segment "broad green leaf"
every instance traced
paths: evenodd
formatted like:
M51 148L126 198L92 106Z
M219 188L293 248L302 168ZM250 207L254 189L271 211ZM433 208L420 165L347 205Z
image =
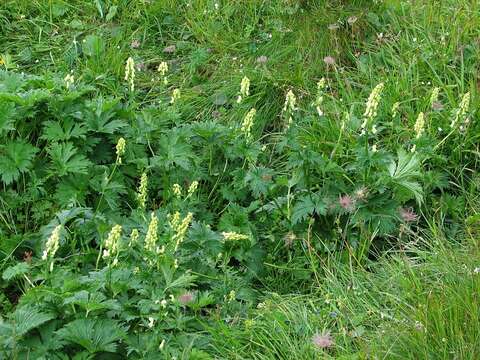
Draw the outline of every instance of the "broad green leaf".
M2 181L7 185L18 179L21 173L27 172L31 167L34 156L38 150L37 148L22 140L17 141L12 141L0 147L0 169Z
M70 173L87 173L87 170L91 163L84 155L78 154L76 149L72 144L67 142L68 143L55 143L47 150L50 156L52 161L51 172L58 176L62 176L66 175Z
M315 213L318 215L325 215L327 210L327 206L325 202L319 194L310 194L301 196L295 205L293 209L292 216L291 220L294 225L306 219Z
M38 327L48 321L54 318L53 314L46 313L38 311L36 308L29 306L24 306L26 307L17 308L13 316L13 319L15 327L15 332L17 336L22 336L31 330Z
M87 131L83 124L75 123L71 120L66 120L63 125L58 122L52 121L48 121L44 123L44 129L43 134L41 138L51 142L61 141L65 141L69 140L73 138L85 138Z
M14 130L14 122L16 114L15 106L13 102L0 101L0 135L11 130Z
M390 163L388 169L392 182L394 185L394 191L397 198L401 201L405 201L414 198L420 205L423 201L423 191L421 185L415 180L420 177L421 164L417 154L408 154L402 148L398 152L398 161Z
M261 167L260 167L249 170L246 175L245 180L248 184L254 195L257 199L260 195L266 195L273 182L272 180L274 172L272 169Z
M20 262L14 266L9 267L3 272L2 277L4 280L8 281L12 279L20 276L27 273L29 271L29 267L28 263L24 262Z
M116 352L117 346L117 342L121 341L125 336L125 329L116 321L108 319L94 319L89 318L85 319L78 319L69 323L57 332L60 338L71 343L79 345L92 354L102 352Z

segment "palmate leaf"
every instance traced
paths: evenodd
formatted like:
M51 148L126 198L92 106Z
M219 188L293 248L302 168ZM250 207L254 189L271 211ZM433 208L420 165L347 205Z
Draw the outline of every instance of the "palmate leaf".
M96 133L102 133L113 134L117 130L127 125L124 121L112 119L117 115L117 111L119 108L118 100L111 100L100 98L98 98L87 103L87 108L88 110L85 114L85 122L89 131Z
M423 200L423 191L421 185L415 180L420 177L421 164L420 160L416 154L408 154L402 148L398 152L398 161L390 163L388 170L395 194L400 201L404 201L415 198L418 203L421 204Z
M72 138L85 138L87 131L83 125L83 124L76 123L71 119L65 121L63 125L58 122L48 121L44 123L44 129L43 134L41 138L51 142L60 141L66 141Z
M1 278L7 281L8 281L14 278L16 278L24 274L26 274L29 270L29 264L25 262L20 262L15 265L7 268L3 273Z
M269 189L272 184L272 178L275 172L271 169L262 167L258 167L248 171L245 177L245 182L248 184L254 195L257 199L261 195L266 195Z
M20 174L28 171L32 165L32 161L38 149L30 144L22 140L8 142L7 144L0 147L0 169L2 181L7 185L15 181L19 178Z
M67 142L68 143L55 143L47 150L50 156L52 161L51 172L58 176L62 176L66 175L70 173L87 173L87 170L91 163L84 155L78 154L76 148L72 144Z
M93 311L104 309L109 309L120 310L121 307L116 300L112 299L107 300L106 296L98 292L94 293L90 293L86 290L82 290L75 293L70 297L69 297L64 300L64 304L74 304L78 305L86 310L87 314Z
M16 111L14 103L10 102L2 101L0 99L0 135L4 134L3 133L14 129L14 123L16 112Z
M22 336L31 330L40 326L41 325L54 318L53 314L46 313L38 311L36 308L29 306L24 306L26 307L17 308L13 316L15 331L16 336Z
M166 135L162 136L159 143L160 147L159 155L155 156L152 160L152 164L161 167L162 169L171 170L175 165L187 170L191 169L191 160L193 157L191 146L184 141L179 135L174 133L169 136Z
M327 206L323 198L318 194L314 193L312 194L304 195L299 198L293 209L292 216L291 220L293 225L294 225L304 220L309 216L315 213L318 215L325 215L327 211Z
M63 340L79 345L85 349L91 354L102 352L116 352L117 346L117 342L121 341L126 335L125 328L121 326L118 322L108 319L95 319L87 318L85 319L78 319L69 323L61 329L57 331L57 335Z

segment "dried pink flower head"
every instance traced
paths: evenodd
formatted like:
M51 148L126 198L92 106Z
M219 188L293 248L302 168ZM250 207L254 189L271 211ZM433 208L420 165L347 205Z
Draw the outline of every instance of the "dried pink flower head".
M432 103L432 109L435 111L440 111L444 109L444 105L440 102L438 101L436 101Z
M335 65L336 62L334 57L330 56L325 56L323 60L326 65Z
M418 220L418 216L411 207L407 208L400 208L399 212L400 214L401 219L405 222L414 222Z
M261 56L256 59L257 63L261 64L265 64L268 60L267 56L263 55Z
M144 62L139 62L136 64L135 65L136 70L141 71L145 70L146 68L146 66Z
M164 53L168 53L171 54L175 52L176 51L176 47L175 45L172 45L165 47L163 50Z
M353 24L358 20L358 17L356 16L350 16L347 20L348 24L352 25Z
M181 304L186 305L193 301L194 299L194 294L190 292L185 292L185 293L179 296L178 299L178 300Z
M321 349L329 348L333 346L334 344L333 338L331 336L329 332L324 332L326 333L316 333L312 338L312 343L316 348Z
M360 188L356 190L354 195L357 200L364 200L368 195L368 189L365 187L360 187Z
M294 232L289 232L285 235L284 239L285 245L286 247L290 247L294 242L297 238Z
M332 23L334 24L330 24L328 27L328 29L333 31L339 29L339 27L340 27L338 23Z
M339 205L344 209L347 211L351 211L354 210L355 206L355 199L353 198L349 195L341 195L339 199Z
M132 41L130 46L131 46L132 49L136 49L140 47L140 41L137 39L136 39Z

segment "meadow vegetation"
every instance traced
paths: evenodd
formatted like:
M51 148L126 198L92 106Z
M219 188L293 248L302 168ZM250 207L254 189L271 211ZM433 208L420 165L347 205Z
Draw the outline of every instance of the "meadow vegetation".
M480 86L480 3L474 0L409 1L327 0L194 0L2 0L0 7L0 358L15 359L480 359L480 203L478 93Z

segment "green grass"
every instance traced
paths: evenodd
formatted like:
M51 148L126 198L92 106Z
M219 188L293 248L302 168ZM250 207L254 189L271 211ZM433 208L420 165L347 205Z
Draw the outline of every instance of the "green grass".
M314 359L319 358L362 359L378 358L395 359L475 359L480 352L479 329L478 291L480 287L478 243L466 245L452 244L446 245L445 239L429 239L427 245L423 242L407 247L405 251L389 254L371 265L368 270L349 267L335 261L324 267L320 285L316 284L308 294L279 295L275 293L267 294L258 309L252 310L246 318L237 319L231 324L218 324L210 329L214 335L213 346L221 358L238 359L284 359L295 358ZM315 349L311 339L315 333L330 333L335 342L335 348L323 350Z
M0 4L0 267L3 274L0 286L0 355L10 358L102 359L106 358L197 359L476 359L480 357L479 159L480 3L474 0L379 1L359 0L250 0L228 1L198 0L3 0ZM370 119L368 135L360 135L368 96L379 83L384 83L376 116ZM102 254L113 225L122 225L118 266ZM146 253L144 246L153 213L159 220L158 244L166 245L165 253ZM42 254L55 226L60 226L60 248L54 257L42 261ZM136 64L135 91L128 91L124 64L130 56ZM137 189L142 173L149 177L147 206L138 206ZM178 211L181 220L193 213L182 243L171 216ZM318 350L312 343L313 335L329 333L335 345ZM240 127L251 108L257 109L250 137ZM449 127L466 93L471 102L454 128ZM297 97L296 111L284 111L285 95L291 90ZM243 77L250 78L250 95L236 103ZM127 141L121 165L114 149L120 136ZM242 234L247 240L225 241L223 231ZM354 200L354 209L342 208L339 200L349 194ZM168 62L167 84L156 69L162 61ZM411 207L419 219L405 221L400 214ZM420 112L426 116L421 135L414 128ZM193 180L200 181L197 191L187 196L187 190ZM137 230L141 240L131 245L130 231ZM74 86L65 87L65 75L74 75ZM180 89L181 97L170 105L173 90ZM195 300L187 304L177 300L192 293ZM173 184L182 186L182 197L173 194ZM431 95L436 87L440 95L432 107ZM322 77L327 85L319 92L316 85Z

